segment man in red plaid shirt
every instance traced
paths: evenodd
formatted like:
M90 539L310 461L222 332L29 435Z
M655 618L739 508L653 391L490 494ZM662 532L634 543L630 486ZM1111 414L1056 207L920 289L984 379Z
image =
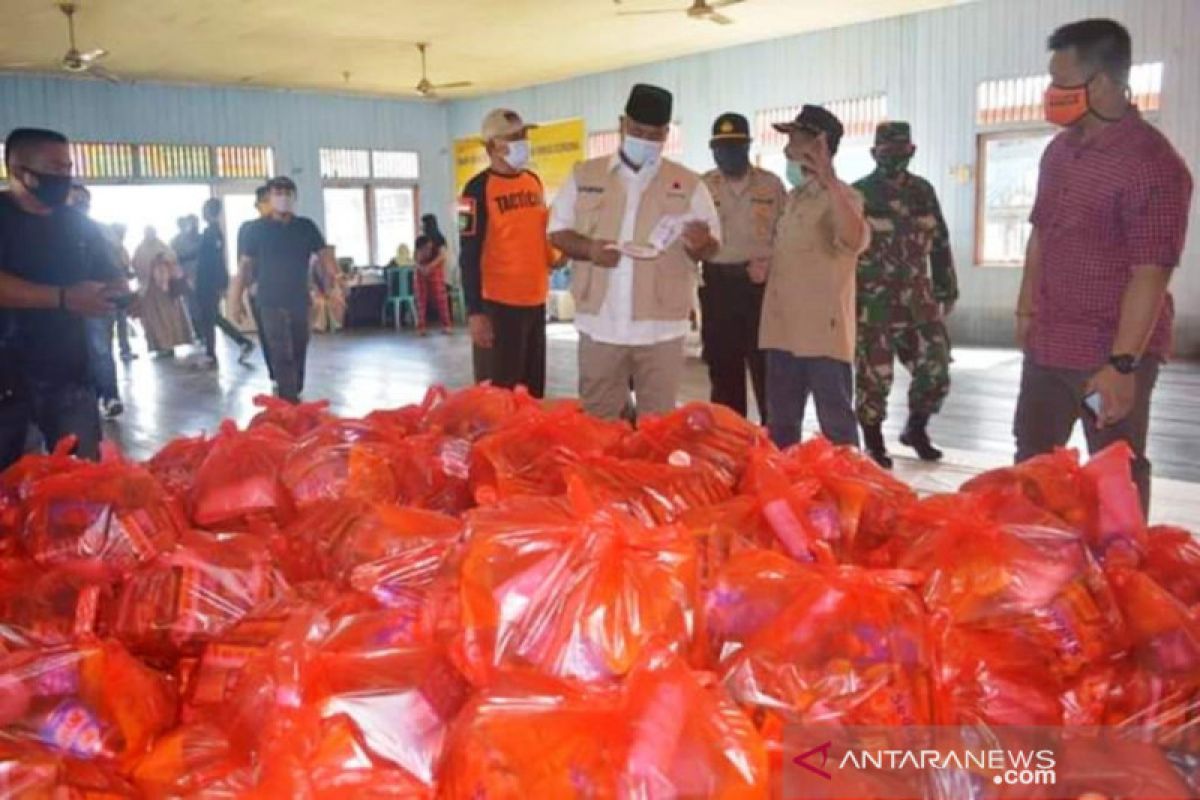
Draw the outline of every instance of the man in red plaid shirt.
M1023 281L1017 311L1017 337L1026 354L1014 427L1018 462L1065 444L1081 416L1092 453L1120 439L1129 443L1137 455L1133 470L1145 512L1149 510L1150 466L1145 454L1151 397L1162 362L1169 353L1174 307L1167 287L1183 251L1193 183L1185 163L1162 134L1144 120L1130 101L1131 40L1127 30L1112 20L1086 20L1062 27L1049 38L1051 84L1045 95L1046 119L1065 128L1049 145L1042 160Z

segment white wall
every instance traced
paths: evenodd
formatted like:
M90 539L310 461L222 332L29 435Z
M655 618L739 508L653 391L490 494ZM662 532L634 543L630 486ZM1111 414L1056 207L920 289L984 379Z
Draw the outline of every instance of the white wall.
M676 93L676 117L683 122L686 160L692 167L709 167L707 140L711 122L721 111L736 110L752 118L756 110L886 92L890 118L911 121L920 147L913 169L924 174L936 185L950 226L963 295L951 327L958 342L1005 344L1011 341L1012 313L1020 277L1018 270L973 267L975 183L958 184L949 174L950 167L976 161L975 90L981 80L1036 73L1046 68L1045 39L1056 26L1084 17L1109 16L1128 26L1134 38L1134 61L1165 61L1161 126L1198 176L1200 168L1200 0L983 0L974 4L750 45L570 80L453 104L448 108L451 136L474 134L484 113L496 105L511 106L533 121L582 115L591 130L613 129L631 84L641 81L660 84ZM1183 266L1174 283L1178 310L1177 345L1181 354L1200 356L1200 199L1193 203L1191 230Z

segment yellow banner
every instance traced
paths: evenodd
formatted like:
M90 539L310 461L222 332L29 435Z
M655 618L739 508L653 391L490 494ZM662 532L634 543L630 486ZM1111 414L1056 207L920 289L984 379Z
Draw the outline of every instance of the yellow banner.
M578 117L539 125L529 132L531 151L531 162L527 168L538 174L544 185L548 204L572 172L574 165L583 159L586 138L583 120ZM477 137L454 140L455 179L457 191L460 195L468 180L488 166L488 159L481 140Z

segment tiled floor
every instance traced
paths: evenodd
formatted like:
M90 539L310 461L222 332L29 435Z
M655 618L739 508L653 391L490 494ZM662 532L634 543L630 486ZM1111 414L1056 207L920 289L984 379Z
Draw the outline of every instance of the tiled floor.
M334 411L348 416L418 401L430 383L442 383L453 388L469 384L471 376L470 345L465 333L421 339L408 332L373 332L315 336L310 355L306 396L330 398ZM132 457L148 457L172 437L213 429L226 416L244 423L254 412L252 398L271 389L259 355L249 367L238 366L232 349L224 353L219 372L194 370L182 348L176 360L151 360L144 352L135 363L118 368L128 410L118 421L106 423L106 430ZM945 464L932 467L903 457L898 461L897 473L924 491L949 491L980 470L1009 463L1012 452L1011 424L1021 359L1015 350L957 349L951 396L932 429L937 441L948 450ZM1154 408L1150 454L1156 466L1155 519L1200 528L1200 422L1195 415L1197 394L1200 389L1200 364L1170 364L1163 372ZM575 331L572 326L556 325L549 330L549 393L567 397L576 393ZM683 392L684 400L707 399L708 383L704 364L690 359ZM892 400L892 416L885 429L893 443L904 420L907 380L901 373ZM904 456L903 448L895 444L896 455Z

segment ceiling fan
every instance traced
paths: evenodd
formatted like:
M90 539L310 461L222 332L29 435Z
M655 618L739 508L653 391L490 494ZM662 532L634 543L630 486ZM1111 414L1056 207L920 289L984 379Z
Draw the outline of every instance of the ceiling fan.
M693 0L692 4L687 9L659 9L624 11L617 11L618 15L627 16L680 13L680 11L692 19L711 22L722 25L733 24L735 20L720 13L719 9L739 4L746 1L742 0ZM620 0L613 1L620 5Z
M429 43L417 43L417 47L421 56L421 79L415 87L416 91L423 97L432 99L437 97L440 90L450 90L470 87L474 84L469 81L462 81L439 84L432 83L427 77L426 52Z
M60 2L59 8L67 18L69 39L69 48L62 58L60 64L62 69L68 72L76 74L85 73L93 77L115 83L119 81L118 77L108 70L100 63L108 56L108 52L101 48L82 52L77 48L75 35L74 16L79 7L73 2Z

